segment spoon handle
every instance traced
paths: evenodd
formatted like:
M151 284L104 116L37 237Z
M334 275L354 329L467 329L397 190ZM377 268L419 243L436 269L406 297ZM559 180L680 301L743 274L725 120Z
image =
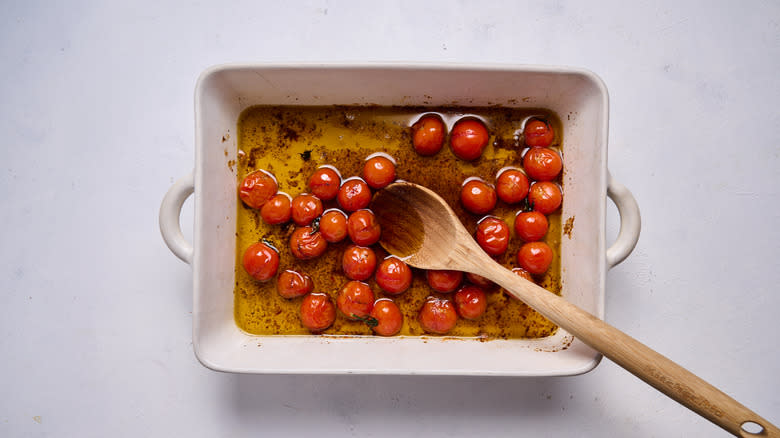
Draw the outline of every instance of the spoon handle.
M517 276L497 263L482 260L474 264L475 273L491 279L554 323L644 381L675 400L736 436L757 436L780 437L780 429L694 374L628 335L567 301L563 298ZM742 429L745 422L758 424L763 431L756 434L752 428Z

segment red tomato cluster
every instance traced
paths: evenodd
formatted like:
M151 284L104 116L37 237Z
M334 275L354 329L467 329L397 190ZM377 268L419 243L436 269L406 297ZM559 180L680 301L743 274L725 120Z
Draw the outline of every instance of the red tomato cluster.
M246 176L239 188L239 197L248 207L260 210L260 216L268 225L279 225L292 221L296 226L290 235L289 248L292 255L301 261L321 257L326 252L329 243L341 242L348 237L353 243L342 253L342 269L349 281L336 295L335 305L329 294L314 292L315 286L310 275L288 268L277 275L280 261L278 250L268 242L259 242L249 246L245 251L242 262L247 273L258 281L267 281L277 276L277 292L282 298L291 299L302 297L300 315L302 325L315 334L330 327L337 318L336 308L348 319L365 321L377 335L390 336L400 332L403 319L399 308L390 298L375 299L374 293L365 282L375 275L377 285L389 295L400 294L410 287L412 279L412 269L398 258L389 257L378 264L377 257L371 246L377 243L381 236L381 229L372 212L367 208L372 198L372 189L378 190L393 182L396 177L395 161L387 154L377 153L366 158L361 175L342 180L341 175L334 166L321 166L308 179L309 193L302 193L294 197L278 191L278 182L272 174L263 170L253 172Z
M559 185L553 181L560 175L563 166L560 154L548 147L554 138L554 131L547 121L537 118L532 118L524 125L523 136L527 148L522 160L523 168L508 167L500 170L496 177L495 186L477 177L470 177L463 182L460 199L462 205L467 211L479 215L489 215L495 207L498 200L510 205L523 202L525 207L516 215L514 226L515 235L525 243L517 253L517 262L525 272L538 275L546 272L553 258L552 250L546 243L541 241L547 233L549 224L546 216L558 210L562 202L562 195ZM482 248L491 256L500 256L506 251L510 238L510 228L501 218L486 216L477 223L476 239Z
M246 176L239 189L239 197L248 207L260 210L260 216L268 225L280 225L292 221L296 226L290 235L289 250L297 259L306 260L317 258L327 251L328 246L348 239L352 242L341 255L341 267L348 280L333 296L316 291L311 277L305 273L286 268L277 277L277 292L285 299L302 298L300 312L301 324L313 333L323 332L340 316L349 320L365 322L378 335L391 336L400 332L404 317L392 297L403 293L412 286L413 270L402 260L391 255L380 261L373 247L380 239L382 230L369 206L374 190L379 190L396 180L396 162L383 152L367 157L360 175L344 179L334 166L321 166L308 179L308 192L293 197L278 190L278 181L267 171L255 171ZM502 256L508 249L512 233L524 242L516 255L519 266L512 271L528 280L547 271L553 258L553 250L543 241L549 226L547 216L560 208L562 197L560 187L555 183L562 170L562 159L558 152L549 148L556 136L549 122L533 117L524 125L523 138L527 148L522 158L522 168L511 167L500 170L493 183L472 176L462 183L460 198L463 208L474 214L484 216L477 224L475 239L490 256ZM418 320L425 332L444 335L454 328L459 318L476 320L487 311L487 290L495 288L495 284L481 276L455 271L426 271L426 280L433 293L419 309ZM456 121L448 135L444 121L437 114L427 114L412 125L412 145L420 156L437 155L448 140L453 154L461 160L472 161L480 158L490 139L488 128L478 117L464 117ZM258 281L266 281L276 276L279 266L279 252L270 243L263 241L251 245L244 253L243 264L247 273ZM489 216L499 201L511 205L522 203L523 207L518 213L512 227L499 217ZM382 296L378 297L368 282L373 277Z

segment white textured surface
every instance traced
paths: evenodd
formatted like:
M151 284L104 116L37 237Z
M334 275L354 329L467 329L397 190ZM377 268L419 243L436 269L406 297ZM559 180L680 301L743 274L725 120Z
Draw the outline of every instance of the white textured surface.
M227 436L286 435L369 436L399 435L500 436L714 436L720 431L607 361L582 377L528 379L319 376L241 376L212 373L195 362L190 345L191 271L165 248L157 229L157 209L166 189L193 166L192 92L197 74L209 65L229 61L440 61L564 64L589 68L604 78L611 95L610 170L634 192L643 214L643 233L635 253L607 276L607 320L686 366L769 419L780 424L777 331L780 222L780 120L776 102L780 101L780 4L771 1L603 3L563 2L343 2L311 1L287 5L132 2L126 6L72 2L65 6L6 1L0 19L0 201L0 372L0 436ZM610 206L609 236L616 235L616 211ZM182 221L191 234L190 202Z

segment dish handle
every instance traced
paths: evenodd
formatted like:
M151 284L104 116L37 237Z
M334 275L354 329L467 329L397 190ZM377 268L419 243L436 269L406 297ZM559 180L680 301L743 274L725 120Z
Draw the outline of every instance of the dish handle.
M194 192L194 178L193 171L173 184L164 197L160 208L159 219L160 230L164 241L171 251L180 259L188 264L192 264L193 252L193 245L185 239L180 226L180 216L182 207L187 198Z
M639 208L637 203L631 192L623 185L617 181L608 172L608 178L607 195L617 207L620 218L620 228L616 241L606 250L606 260L608 269L612 268L623 261L634 249L638 241L641 228L641 221Z

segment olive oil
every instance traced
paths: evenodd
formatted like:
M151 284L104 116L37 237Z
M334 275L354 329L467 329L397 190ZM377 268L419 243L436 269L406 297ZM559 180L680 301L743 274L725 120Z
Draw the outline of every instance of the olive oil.
M360 174L366 157L375 152L385 152L396 159L397 178L423 185L435 191L447 201L467 228L473 232L480 217L465 211L459 201L461 183L468 177L477 176L494 185L497 171L506 166L521 167L523 148L521 135L523 124L532 116L543 117L553 126L556 135L552 147L561 150L563 135L558 117L549 111L495 107L485 108L449 107L443 108L348 106L311 107L258 106L245 109L238 120L238 140L237 187L246 174L262 168L274 174L281 190L293 196L307 192L307 179L320 165L331 165L338 169L343 179ZM262 283L253 279L244 271L241 261L245 248L262 239L270 240L280 251L279 273L288 268L304 272L312 277L315 291L329 294L335 303L336 294L348 280L342 272L341 255L350 244L348 238L338 244L331 244L320 258L304 261L295 259L289 251L289 238L295 227L293 223L271 226L263 223L258 211L247 207L239 199L237 210L235 291L235 320L241 329L257 335L288 335L309 334L300 322L300 298L288 300L277 295L275 279ZM488 307L482 318L472 321L461 318L448 336L494 339L544 337L554 333L557 327L521 302L495 287L487 291ZM485 122L490 133L490 142L479 159L469 163L456 158L448 146L448 137L441 152L429 157L420 156L413 149L409 127L423 115L433 113L440 115L449 130L461 117L476 117ZM378 298L386 297L394 300L401 310L404 320L400 335L415 336L425 335L416 317L426 297L433 295L451 299L454 294L436 294L427 284L424 271L413 269L412 287L398 296L385 295L371 277L367 282ZM534 280L552 293L560 294L560 258L561 220L559 212L549 216L549 230L545 238L555 255L549 270ZM334 335L371 335L372 331L364 322L350 321L339 313L334 324L323 333ZM516 254L522 242L513 232L507 252L496 259L507 268L517 267ZM505 220L511 229L520 205L507 205L499 201L492 214ZM377 244L372 246L380 261L388 254ZM335 201L322 202L325 209L339 207Z

